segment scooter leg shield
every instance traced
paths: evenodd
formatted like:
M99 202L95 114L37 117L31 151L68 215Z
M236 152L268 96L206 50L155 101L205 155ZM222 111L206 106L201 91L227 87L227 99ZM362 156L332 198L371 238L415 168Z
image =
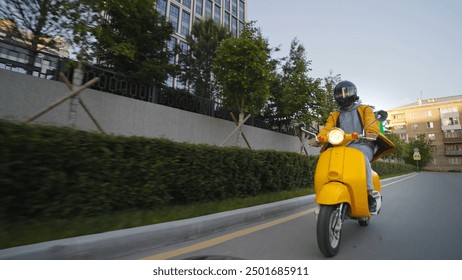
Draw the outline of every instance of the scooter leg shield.
M351 205L351 199L350 194L346 186L338 182L330 182L320 188L319 193L316 194L316 203L323 205L333 205L345 202Z

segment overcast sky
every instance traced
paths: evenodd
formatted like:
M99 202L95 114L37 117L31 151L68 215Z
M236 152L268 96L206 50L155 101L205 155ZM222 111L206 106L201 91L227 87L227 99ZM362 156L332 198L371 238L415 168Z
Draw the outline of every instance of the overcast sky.
M462 94L462 0L248 0L248 11L247 20L257 21L256 26L260 28L264 37L268 39L271 47L281 47L281 52L275 53L277 57L288 56L291 41L296 37L306 49L307 59L312 61L310 76L316 78L322 78L329 75L330 70L341 75L343 80L349 80L356 84L359 95L364 103L376 106L377 109L390 109L416 101L420 96L424 99Z

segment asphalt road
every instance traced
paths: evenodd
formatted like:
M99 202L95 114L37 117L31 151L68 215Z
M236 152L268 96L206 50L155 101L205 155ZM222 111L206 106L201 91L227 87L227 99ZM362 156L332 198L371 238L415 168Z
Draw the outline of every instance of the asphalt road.
M356 221L350 220L345 223L341 244L340 251L334 259L343 260L462 260L462 224L460 220L462 212L462 173L429 173L423 172L407 177L382 181L384 202L381 214L373 217L369 226L361 228ZM280 217L213 235L191 241L126 256L123 259L237 259L260 260L312 260L325 259L317 247L315 217L313 212L314 204L310 204L284 217Z

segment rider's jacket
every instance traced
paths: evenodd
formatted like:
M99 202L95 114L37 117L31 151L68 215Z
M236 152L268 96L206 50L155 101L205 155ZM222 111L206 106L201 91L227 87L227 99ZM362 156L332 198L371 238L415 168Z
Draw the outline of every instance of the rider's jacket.
M372 161L376 160L396 150L396 147L391 140L388 139L381 131L379 122L375 122L366 128L366 133L373 133L377 135L377 138L375 142L374 155ZM376 118L372 107L368 105L359 105L356 109L359 116L363 125L372 123ZM330 114L325 125L318 134L318 138L321 137L327 138L327 135L330 130L335 127L339 127L338 122L340 111L336 110ZM331 144L327 142L322 146L321 151L322 152L331 147ZM357 133L362 133L362 131L358 131Z

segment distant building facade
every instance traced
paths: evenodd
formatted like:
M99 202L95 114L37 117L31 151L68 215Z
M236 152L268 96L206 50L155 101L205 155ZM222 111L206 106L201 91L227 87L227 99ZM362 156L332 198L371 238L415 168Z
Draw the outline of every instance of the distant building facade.
M171 22L174 28L174 34L169 42L169 47L172 51L177 44L182 50L187 50L188 46L186 42L186 36L191 32L193 24L198 21L211 18L217 23L227 28L234 36L238 36L243 29L246 22L247 14L247 0L156 0L156 8L158 12ZM167 82L168 85L174 87L180 87L172 77ZM172 57L172 64L177 63L177 57Z
M23 41L15 35L12 31L16 30L14 24L8 20L0 19L0 69L4 69L21 73L26 73L26 66L28 62L30 53L29 52L30 43ZM39 45L39 50L34 64L33 75L39 77L50 79L55 75L55 71L59 66L59 62L61 58L69 56L68 46L62 37L57 37L53 39L57 47L54 49L49 48ZM24 31L17 31L23 33L23 37L30 38L32 35Z
M462 101L462 95L428 99L424 100L420 99L416 102L408 105L388 110L389 115L388 120L391 132L397 134L403 140L407 142L412 139L418 139L419 135L424 135L426 139L430 141L431 145L431 152L432 160L426 165L425 169L435 171L457 171L462 172L462 128L461 123Z

